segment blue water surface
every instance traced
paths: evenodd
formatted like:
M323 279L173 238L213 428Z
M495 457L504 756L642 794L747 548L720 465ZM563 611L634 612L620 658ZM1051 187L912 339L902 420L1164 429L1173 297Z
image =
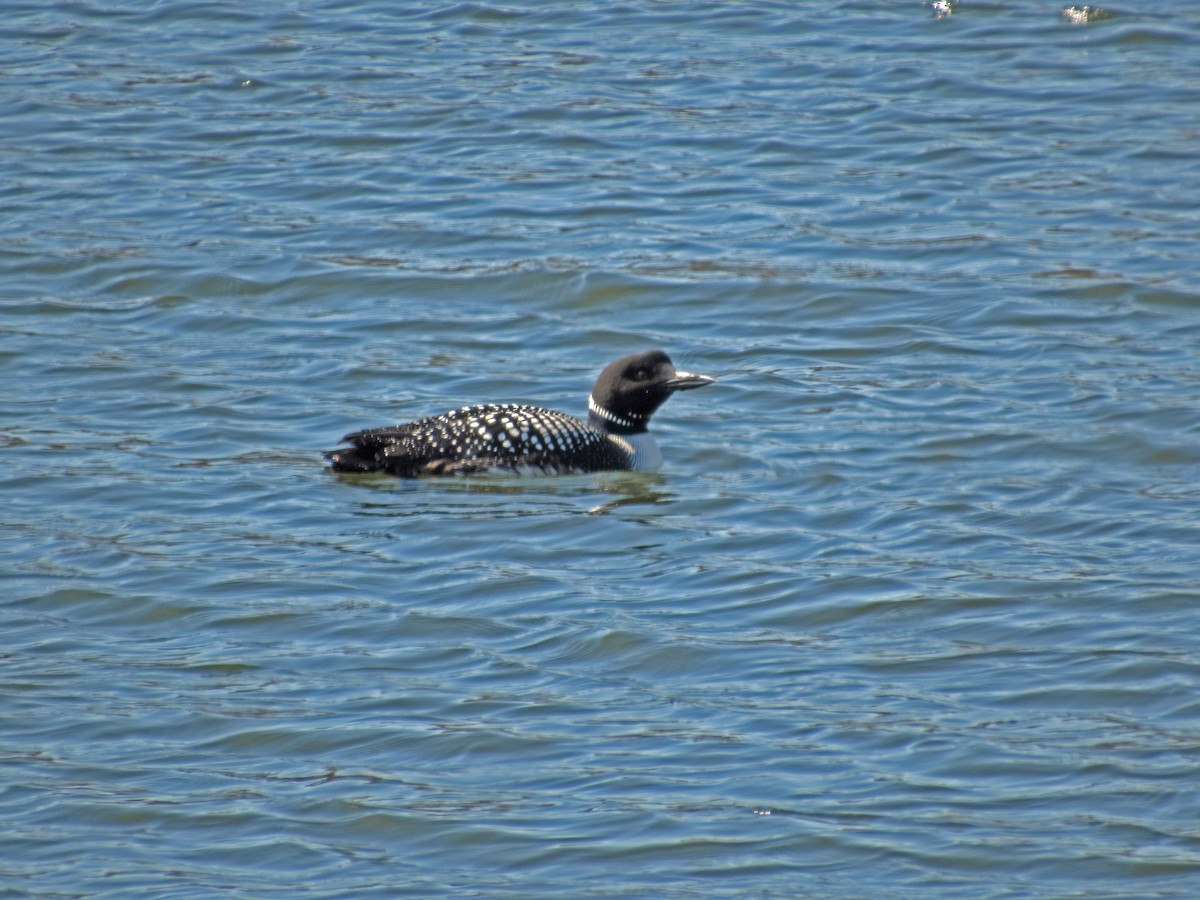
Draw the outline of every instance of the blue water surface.
M0 894L7 897L423 897L1190 898L1200 895L1200 224L1200 8L1158 0L1112 9L1043 2L609 3L17 3L0 21L0 426L4 600L0 607ZM331 474L320 457L345 433L479 402L535 402L583 415L592 379L613 358L652 346L720 383L670 400L653 422L666 461L662 473L411 481Z

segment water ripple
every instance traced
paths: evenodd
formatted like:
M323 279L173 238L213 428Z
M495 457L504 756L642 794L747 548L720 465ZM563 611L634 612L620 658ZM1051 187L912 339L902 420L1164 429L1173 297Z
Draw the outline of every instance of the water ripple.
M1195 352L1195 15L1158 1L1072 23L1041 3L796 7L791 3L504 7L483 3L392 5L367 2L253 13L216 4L13 6L2 27L10 48L0 190L0 415L6 591L0 685L6 697L3 883L19 895L658 896L1195 897L1200 878L1194 811L1197 734ZM530 400L581 413L598 367L633 348L656 345L721 382L702 396L678 396L655 419L665 472L557 479L421 482L331 476L318 455L345 433L480 401Z

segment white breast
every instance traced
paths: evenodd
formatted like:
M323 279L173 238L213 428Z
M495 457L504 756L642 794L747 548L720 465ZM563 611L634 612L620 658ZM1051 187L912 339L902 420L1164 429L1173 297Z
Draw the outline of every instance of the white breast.
M633 468L642 471L656 471L662 466L662 457L660 449L650 433L644 432L635 435L625 436L610 435L609 439L615 442L625 451L631 455Z

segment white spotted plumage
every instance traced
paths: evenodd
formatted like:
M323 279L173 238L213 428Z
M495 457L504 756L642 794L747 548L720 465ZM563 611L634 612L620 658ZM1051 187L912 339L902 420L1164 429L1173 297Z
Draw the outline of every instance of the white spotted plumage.
M444 415L418 420L402 427L361 433L356 437L365 441L376 435L383 443L379 450L387 458L420 460L433 471L474 472L484 468L556 472L591 471L606 468L635 468L628 442L616 442L608 434L566 414L537 407L506 404L464 407Z

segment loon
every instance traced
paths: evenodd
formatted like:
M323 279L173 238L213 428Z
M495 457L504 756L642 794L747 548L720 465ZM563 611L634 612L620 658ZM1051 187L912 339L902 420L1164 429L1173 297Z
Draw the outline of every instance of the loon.
M713 383L716 378L678 371L664 351L653 350L620 358L600 373L589 397L587 422L555 410L520 404L480 404L396 426L359 431L342 438L353 446L324 453L334 472L384 472L409 479L425 475L469 474L491 470L556 474L583 473L613 470L656 470L662 463L661 453L646 427L651 416L675 391L695 389Z

